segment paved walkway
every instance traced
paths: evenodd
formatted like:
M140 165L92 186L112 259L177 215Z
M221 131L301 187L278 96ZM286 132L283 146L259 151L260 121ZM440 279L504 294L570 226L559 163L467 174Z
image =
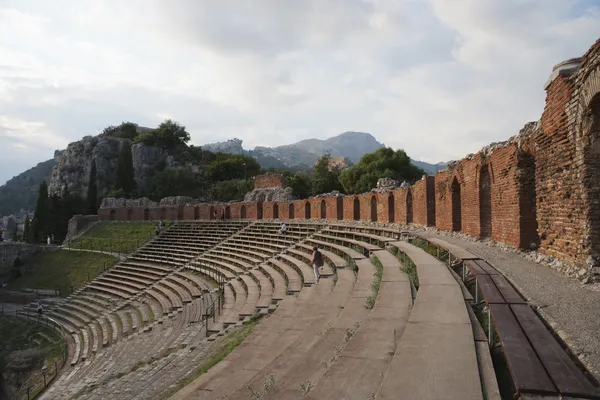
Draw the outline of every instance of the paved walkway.
M127 258L127 254L110 252L97 250L83 249L70 248L67 246L60 246L62 250L73 251L81 251L98 253L103 254L111 255L116 258L120 261L124 260Z
M457 245L488 261L503 273L531 303L567 344L571 349L599 381L600 378L600 285L585 285L571 278L564 277L549 267L526 259L521 253L505 251L498 247L480 242L475 242L448 235L429 232L418 232L424 236L436 237Z

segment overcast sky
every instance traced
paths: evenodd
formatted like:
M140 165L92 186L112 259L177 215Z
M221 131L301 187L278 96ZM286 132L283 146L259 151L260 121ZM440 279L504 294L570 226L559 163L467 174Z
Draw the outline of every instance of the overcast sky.
M369 132L386 145L405 149L413 159L435 162L461 158L491 142L504 140L515 134L526 122L539 119L546 99L543 86L554 64L568 58L581 56L600 36L600 2L596 0L176 0L0 0L0 184L35 164L53 157L53 152L82 137L99 133L105 127L129 120L150 128L170 117L186 126L195 145L239 137L247 148L285 144L310 137L325 138L350 130Z

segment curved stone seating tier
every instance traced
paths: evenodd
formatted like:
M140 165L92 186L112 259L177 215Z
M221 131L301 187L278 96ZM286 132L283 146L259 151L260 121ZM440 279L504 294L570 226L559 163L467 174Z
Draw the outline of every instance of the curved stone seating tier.
M379 235L377 234L362 232L358 232L347 230L343 230L328 228L321 230L321 233L330 235L334 236L338 236L347 237L364 242L375 245L381 248L385 248L386 244L390 242L398 240L398 239Z
M253 250L259 253L272 254L279 252L288 247L292 243L274 243L267 240L266 241L262 238L259 239L255 238L251 238L239 237L237 238L228 240L225 244L234 247L241 246L250 250Z
M190 303L192 300L192 296L190 292L187 288L183 287L177 283L170 281L167 277L167 279L159 281L157 284L158 287L164 287L170 290L170 292L174 293L178 299L179 304L183 305L183 303Z
M325 260L329 260L331 266L336 269L342 268L346 268L348 263L344 258L340 256L333 252L329 251L325 249L320 249L320 251L325 258ZM305 243L297 243L293 248L301 251L310 256L311 261L312 263L313 246L309 244Z
M250 277L258 284L260 292L260 298L256 304L256 308L268 308L272 304L272 300L274 290L273 283L269 279L267 275L263 273L260 269L254 269L249 271L248 272Z
M178 275L168 275L167 280L173 281L175 283L181 288L187 292L188 292L191 297L189 301L191 302L192 298L196 298L202 296L202 287L189 280L183 278Z
M116 265L115 267L107 271L107 273L123 276L127 276L135 278L143 279L151 284L165 276L167 274L157 274L151 271L149 272L140 268L134 268L120 265Z
M259 260L270 257L278 252L278 250L275 250L248 243L249 242L235 243L226 242L217 247L218 250L226 250L232 252L241 252L247 254L256 259ZM210 251L216 251L215 249Z
M303 286L302 275L295 269L279 259L272 258L268 260L267 259L266 264L269 265L279 272L283 276L284 276L287 283L287 293L295 293L300 292Z
M318 247L320 249L330 250L340 256L345 258L349 260L358 260L365 259L365 256L353 249L327 241L330 237L324 236L326 237L312 238L305 239L305 243L309 244L309 245Z
M285 251L285 254L289 255L300 261L304 265L308 266L311 271L305 270L305 273L313 273L312 264L312 249L310 253L303 250L305 249L295 248L290 248ZM320 274L323 278L335 274L330 264L326 262L329 258L325 253L329 255L333 253L322 250L321 252L324 258L324 264L321 269ZM345 260L344 263L345 266Z
M245 266L250 264L238 260L227 257L221 256L211 255L207 254L193 262L192 265L196 265L200 262L207 264L214 265L219 267L230 272L233 276L227 276L232 277L244 273L248 269L245 267L239 267L240 263ZM247 268L252 268L251 266Z
M194 270L210 277L214 279L216 275L220 281L228 281L237 277L237 275L228 268L223 268L219 267L216 263L211 260L202 260L196 262L188 267Z
M156 275L163 276L174 271L171 267L166 266L162 264L155 263L143 261L138 261L130 259L123 261L118 264L119 267L126 267L131 270L136 270Z
M372 226L337 224L327 224L327 227L337 230L345 231L347 232L364 233L380 237L383 237L398 240L402 231L396 228L382 227L376 227Z
M284 276L269 264L263 263L258 266L258 267L272 283L273 287L272 300L275 301L281 301L285 297L287 292L287 288Z
M295 341L303 339L307 342L314 342L318 336L318 329L314 329L314 334L307 334L305 328L311 325L318 325L314 321L316 316L321 317L319 327L325 327L323 315L327 310L336 316L340 311L340 304L345 304L350 295L354 281L354 274L350 271L346 271L348 274L340 278L334 289L332 280L325 279L322 284L303 289L298 296L286 296L281 302L276 312L269 318L259 325L248 339L221 362L218 368L211 369L174 397L178 399L203 397L200 393L209 393L216 398L225 394L233 395L237 389L242 388L243 396L248 397L246 386L252 377L263 369L276 358L281 363L291 362L293 358L287 356L288 352L303 352L306 348L296 345ZM268 378L268 371L266 377L258 386L262 386ZM279 383L279 373L277 377Z
M315 280L313 268L305 262L297 258L292 255L286 254L278 254L277 258L290 266L296 270L302 277L304 285L311 285L315 283Z
M372 310L365 319L359 330L345 348L336 363L326 371L322 378L326 383L318 385L311 393L312 397L321 399L346 398L368 399L372 393L376 393L390 364L394 350L400 340L407 325L412 306L412 299L410 282L408 277L401 269L401 265L397 258L387 251L381 250L374 253L383 266L383 275L377 300Z
M349 248L358 248L362 249L363 255L367 255L373 251L381 250L381 247L362 241L354 239L350 239L344 236L334 236L327 234L322 233L318 233L312 236L317 240L321 240L340 245Z

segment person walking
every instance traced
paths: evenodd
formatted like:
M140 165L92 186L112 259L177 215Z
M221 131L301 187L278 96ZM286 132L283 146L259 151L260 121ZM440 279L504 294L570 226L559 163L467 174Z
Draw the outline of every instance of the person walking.
M318 284L320 277L320 273L319 268L323 266L323 259L322 254L316 246L312 249L314 250L313 255L313 267L315 278L316 284Z
M43 315L43 306L41 301L38 301L37 307L37 311L40 316Z
M280 234L286 234L287 228L285 223L283 223L280 230Z

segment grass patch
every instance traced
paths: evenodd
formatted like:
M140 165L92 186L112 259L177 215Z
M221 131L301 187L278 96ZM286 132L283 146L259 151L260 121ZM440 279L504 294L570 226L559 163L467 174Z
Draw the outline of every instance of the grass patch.
M43 389L43 377L41 371L42 367L46 365L47 377L47 383L56 375L54 364L55 360L60 367L67 354L64 339L50 328L12 316L1 316L0 321L0 372L5 378L4 383L7 391L13 392L16 399L26 397L26 389L30 388L32 398Z
M434 245L423 239L416 238L412 240L411 239L410 243L422 249L431 255L437 258L443 262L447 261L449 253L446 249L439 247L439 258L438 255L438 247Z
M258 323L258 318L227 335L216 349L211 354L209 359L203 363L199 365L195 372L161 394L158 398L161 400L165 400L167 399L197 378L209 371L214 366L221 361L246 339L252 332Z
M116 263L116 258L109 255L87 252L79 252L64 250L38 253L27 260L21 268L22 276L6 285L7 290L21 290L26 288L41 289L55 289L59 291L61 297L66 297L74 290L83 285Z
M372 294L366 298L366 302L365 306L367 309L371 309L374 307L376 300L380 287L383 274L383 267L380 261L376 256L371 256L371 262L376 266L376 272L374 278L372 285L371 283Z
M155 236L155 231L156 223L152 222L103 222L95 225L87 232L83 235L73 240L70 244L71 248L102 251L117 253L129 253L133 251ZM171 223L168 222L164 225L168 227Z
M392 246L390 251L400 260L403 266L402 270L408 275L412 285L417 291L419 287L419 280L416 266L409 257L397 248Z

